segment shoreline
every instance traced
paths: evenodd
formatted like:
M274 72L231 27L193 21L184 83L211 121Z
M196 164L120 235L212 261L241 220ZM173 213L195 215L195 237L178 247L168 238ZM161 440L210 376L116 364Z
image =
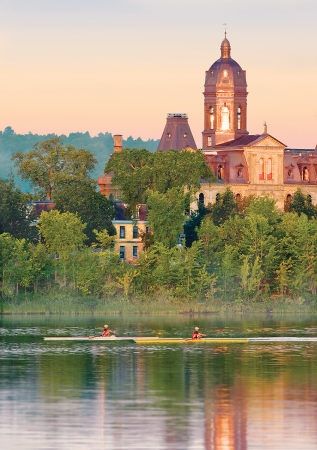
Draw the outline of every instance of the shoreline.
M0 299L0 316L21 315L53 316L72 315L76 316L85 315L129 316L133 315L144 316L159 316L178 315L182 316L205 315L210 316L226 314L264 314L268 316L275 313L292 314L317 313L317 302L315 298L266 298L246 301L214 299L206 301L190 300L186 299L182 300L171 298L158 298L153 296L151 300L137 297L126 298L122 297L112 297L100 299L57 293L44 295L21 296L11 299Z

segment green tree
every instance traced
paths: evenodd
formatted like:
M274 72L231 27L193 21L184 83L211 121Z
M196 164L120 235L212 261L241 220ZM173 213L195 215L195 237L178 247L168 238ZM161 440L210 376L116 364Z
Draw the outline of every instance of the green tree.
M96 161L94 157L89 151L76 148L72 146L64 146L59 138L53 138L46 141L38 143L34 147L34 149L26 153L19 152L14 155L13 159L15 160L19 173L23 179L30 181L35 187L39 189L40 194L51 200L54 196L55 191L59 183L72 180L87 180L90 171L94 168Z
M311 198L309 195L305 195L299 190L297 190L294 194L294 195L288 207L289 211L291 212L295 212L298 214L304 214L308 217L311 218L313 217L317 217L317 211L316 207L312 204Z
M67 212L76 213L86 225L85 232L88 238L88 243L95 242L95 235L94 230L100 231L106 229L110 235L115 235L115 230L112 224L112 220L114 217L114 208L112 203L103 195L96 191L95 187L92 183L84 181L72 180L66 183L64 182L59 184L55 192L54 199L57 209L62 212Z
M151 185L151 179L154 155L146 150L142 149L124 149L122 152L113 154L107 163L105 170L106 173L113 173L112 183L120 188L122 198L130 207L133 212L136 205L140 203L145 203L148 189Z
M271 225L276 223L281 219L281 214L276 207L275 200L269 197L264 196L260 197L255 197L251 198L249 203L245 209L245 215L260 215L266 218Z
M38 226L40 233L45 245L49 252L57 257L57 262L62 263L63 273L63 282L66 286L67 278L67 268L70 274L70 278L74 278L75 269L74 256L78 250L82 248L86 239L86 235L84 234L85 224L83 224L78 216L69 212L62 213L56 210L53 210L49 212L42 212L39 221Z
M198 189L201 178L210 178L212 175L206 163L202 152L179 152L175 151L151 153L145 150L131 149L124 149L122 153L114 153L106 165L105 172L114 174L112 180L114 184L120 188L123 200L130 205L132 211L138 203L147 203L148 192L153 191L157 191L160 193L165 193L172 188L183 188L187 190Z
M177 244L179 235L183 230L183 226L185 219L184 211L185 203L185 196L182 189L173 188L165 193L161 193L154 191L150 192L148 198L148 204L149 210L148 217L148 221L154 236L154 242L159 242L169 247L171 247Z
M33 216L28 205L29 198L15 187L13 181L6 181L0 180L0 233L9 233L16 237L21 238L23 237L28 238L36 238L36 233L33 226L31 227Z
M216 202L212 207L211 213L213 220L216 225L219 225L225 222L228 218L237 213L237 205L234 196L233 192L228 188L223 194L219 194L218 198Z

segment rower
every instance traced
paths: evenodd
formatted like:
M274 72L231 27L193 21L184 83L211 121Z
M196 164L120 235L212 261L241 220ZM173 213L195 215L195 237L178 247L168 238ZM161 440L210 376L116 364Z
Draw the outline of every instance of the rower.
M113 331L109 328L109 325L105 324L103 330L103 331L101 335L103 337L109 337L114 336L114 335Z
M199 329L200 328L196 326L194 329L194 330L192 334L192 338L193 340L200 339L206 336L205 334L200 333Z

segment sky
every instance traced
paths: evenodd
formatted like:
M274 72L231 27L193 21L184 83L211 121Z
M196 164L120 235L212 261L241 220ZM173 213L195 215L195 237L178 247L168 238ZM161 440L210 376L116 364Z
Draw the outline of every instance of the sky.
M220 47L226 22L233 57L246 72L248 85L248 129L250 133L262 133L264 120L268 125L268 132L289 146L300 148L315 148L317 141L317 2L313 0L73 0L0 0L0 130L9 125L18 133L34 133L88 131L93 135L107 131L128 136L160 139L168 113L179 112L188 114L190 124L197 146L201 148L201 132L203 128L203 91L205 72L220 55Z

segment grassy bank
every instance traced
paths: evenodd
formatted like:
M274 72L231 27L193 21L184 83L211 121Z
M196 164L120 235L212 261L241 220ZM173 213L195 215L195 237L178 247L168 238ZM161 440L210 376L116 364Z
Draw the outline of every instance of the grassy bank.
M192 314L198 314L256 312L272 313L277 312L291 312L295 313L312 312L317 312L317 303L316 298L264 298L256 301L248 300L232 300L214 299L206 301L202 301L183 299L176 299L167 295L163 292L154 296L134 297L116 297L100 299L79 296L72 293L59 291L43 294L21 295L17 297L8 299L1 299L0 314L8 314L77 315L86 314L129 315L133 314L142 315Z

